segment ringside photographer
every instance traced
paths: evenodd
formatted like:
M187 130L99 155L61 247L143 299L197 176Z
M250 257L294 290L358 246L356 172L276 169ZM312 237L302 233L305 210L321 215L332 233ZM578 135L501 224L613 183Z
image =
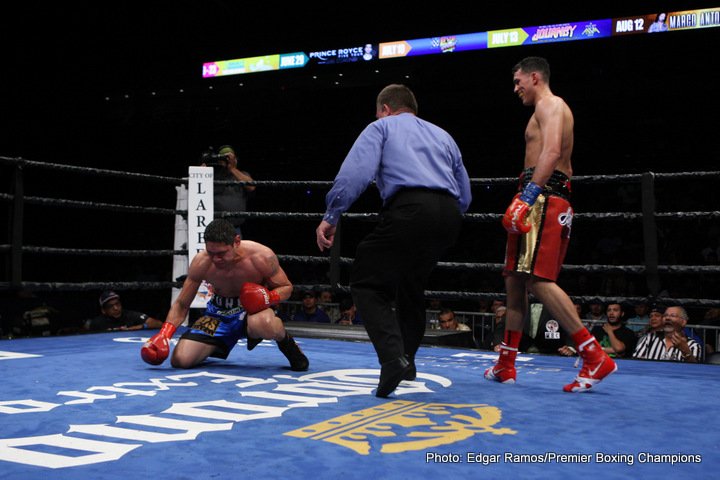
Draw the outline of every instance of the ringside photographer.
M222 181L252 182L253 179L248 172L238 168L238 161L235 150L231 145L222 145L216 154L211 149L203 153L200 160L201 166L214 167L215 180ZM216 212L246 212L247 202L250 194L257 188L252 185L216 185L214 196L214 208ZM241 227L245 220L243 217L225 217L233 225L237 233L242 236Z

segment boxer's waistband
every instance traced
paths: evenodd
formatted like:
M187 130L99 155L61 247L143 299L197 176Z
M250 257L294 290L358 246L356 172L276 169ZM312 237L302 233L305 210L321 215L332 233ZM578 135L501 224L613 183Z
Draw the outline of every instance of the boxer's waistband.
M241 307L240 299L237 297L224 297L216 295L212 295L211 303L220 309L227 310Z
M554 170L543 189L543 194L548 195L555 195L570 201L571 195L571 179L565 174L558 170ZM531 167L524 170L519 177L518 191L522 191L529 182L530 184L535 167Z

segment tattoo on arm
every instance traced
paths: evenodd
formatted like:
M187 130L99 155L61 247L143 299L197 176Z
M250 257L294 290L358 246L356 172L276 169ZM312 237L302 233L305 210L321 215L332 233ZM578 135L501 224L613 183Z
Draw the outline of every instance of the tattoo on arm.
M271 289L283 288L283 290L288 296L292 291L292 285L286 275L279 263L277 256L273 252L269 252L268 254L261 257L261 265L257 265L263 271L265 285ZM286 292L285 291L289 286L289 290Z
M271 276L275 275L278 271L279 267L279 262L276 255L272 255L267 258L267 261L269 269L270 276Z

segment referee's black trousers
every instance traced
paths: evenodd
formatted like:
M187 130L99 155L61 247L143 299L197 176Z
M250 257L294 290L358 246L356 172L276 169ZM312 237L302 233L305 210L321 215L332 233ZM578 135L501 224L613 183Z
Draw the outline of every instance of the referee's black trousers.
M391 199L381 213L379 222L375 229L359 243L351 271L350 284L352 296L381 364L398 358L406 354L413 358L421 343L424 335L426 318L424 293L432 270L446 250L457 241L463 218L456 199L444 191L424 189L403 189Z

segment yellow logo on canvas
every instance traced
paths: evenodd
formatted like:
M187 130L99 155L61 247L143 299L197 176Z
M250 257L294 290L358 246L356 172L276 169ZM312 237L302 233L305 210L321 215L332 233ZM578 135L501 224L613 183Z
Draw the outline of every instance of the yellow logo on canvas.
M515 430L495 426L502 420L502 413L499 408L484 404L449 404L414 402L398 400L360 411L347 414L284 434L289 436L329 442L349 448L362 455L368 455L374 447L383 453L397 453L422 450L454 443L482 433L497 435L517 434Z

